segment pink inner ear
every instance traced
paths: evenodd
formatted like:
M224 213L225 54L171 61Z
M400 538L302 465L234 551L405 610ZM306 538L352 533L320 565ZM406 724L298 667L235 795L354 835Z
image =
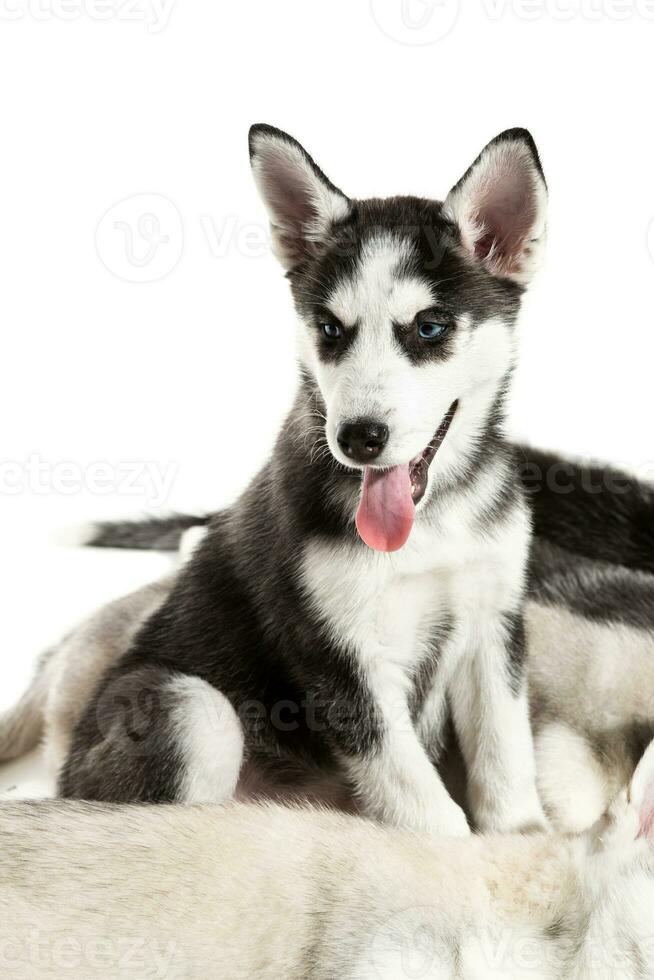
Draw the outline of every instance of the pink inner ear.
M529 239L534 223L536 208L536 188L531 172L515 168L504 174L501 181L487 185L481 189L475 209L482 236L474 241L474 255L481 260L489 259L496 269L507 275L519 271L525 245Z
M316 217L315 203L312 198L310 181L296 161L291 160L285 152L275 147L266 149L263 169L264 183L268 197L268 201L278 223L284 228L303 231L308 223Z
M639 807L640 827L638 836L650 838L654 837L654 779L647 784L641 803Z
M489 255L493 248L495 241L494 235L490 233L483 235L474 242L474 254L477 259L482 260L486 259Z

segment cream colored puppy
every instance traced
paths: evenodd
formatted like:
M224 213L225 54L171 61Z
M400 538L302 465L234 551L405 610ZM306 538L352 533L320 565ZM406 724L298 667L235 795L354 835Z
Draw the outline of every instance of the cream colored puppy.
M445 978L523 980L644 978L654 976L654 748L648 749L627 793L623 793L599 826L579 837L552 835L478 837L442 841L341 814L268 805L184 806L110 805L57 801L1 804L0 829L3 852L0 868L0 970L4 976L59 980L68 976L90 980L143 980L147 977L174 980L432 980Z

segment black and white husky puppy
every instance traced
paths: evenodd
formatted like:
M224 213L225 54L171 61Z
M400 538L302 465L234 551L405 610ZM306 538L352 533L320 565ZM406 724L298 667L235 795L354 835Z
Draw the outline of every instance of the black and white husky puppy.
M504 402L515 359L514 330L522 293L538 262L545 237L546 188L535 144L526 130L508 130L490 143L442 203L410 197L353 201L333 185L294 138L263 124L250 131L253 174L270 216L275 253L286 270L298 316L301 379L295 403L268 462L238 502L212 519L209 531L167 598L142 627L118 665L107 670L78 725L59 781L62 795L96 800L215 801L231 797L245 776L281 783L326 778L353 791L363 813L391 824L455 836L468 833L466 817L445 791L433 764L450 711L468 772L469 800L475 824L483 830L508 831L544 823L536 788L525 679L522 606L530 533L529 514L516 473L514 452L503 436ZM131 727L125 723L126 706L135 713Z

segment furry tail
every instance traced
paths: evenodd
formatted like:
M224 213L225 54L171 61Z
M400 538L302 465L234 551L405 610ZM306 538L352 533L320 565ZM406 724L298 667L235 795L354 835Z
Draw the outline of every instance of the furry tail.
M51 654L49 652L42 657L29 687L16 704L0 714L0 761L9 761L20 757L36 746L42 737L44 726L44 712L48 688L46 666Z
M592 466L561 457L556 454L519 446L519 462L521 478L531 502L536 536L567 551L592 559L647 572L654 573L654 485L645 483L619 470L606 466Z
M113 522L102 522L84 527L79 536L78 543L95 547L118 548L145 550L178 551L183 534L189 529L208 525L210 519L209 515L196 516L179 514L162 518L149 518L141 521Z

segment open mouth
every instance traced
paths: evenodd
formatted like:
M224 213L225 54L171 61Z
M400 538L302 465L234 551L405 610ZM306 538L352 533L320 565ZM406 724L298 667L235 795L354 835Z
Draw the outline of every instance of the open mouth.
M406 543L413 525L416 504L423 498L427 488L429 467L445 438L458 407L457 400L450 407L427 447L409 463L385 469L367 466L364 471L361 494L356 516L356 524L359 535L366 544L375 550L389 552L397 550Z
M427 487L429 467L444 440L452 421L458 405L458 401L454 401L435 433L433 438L423 452L409 463L409 474L411 482L411 493L414 504L418 503L424 495Z

